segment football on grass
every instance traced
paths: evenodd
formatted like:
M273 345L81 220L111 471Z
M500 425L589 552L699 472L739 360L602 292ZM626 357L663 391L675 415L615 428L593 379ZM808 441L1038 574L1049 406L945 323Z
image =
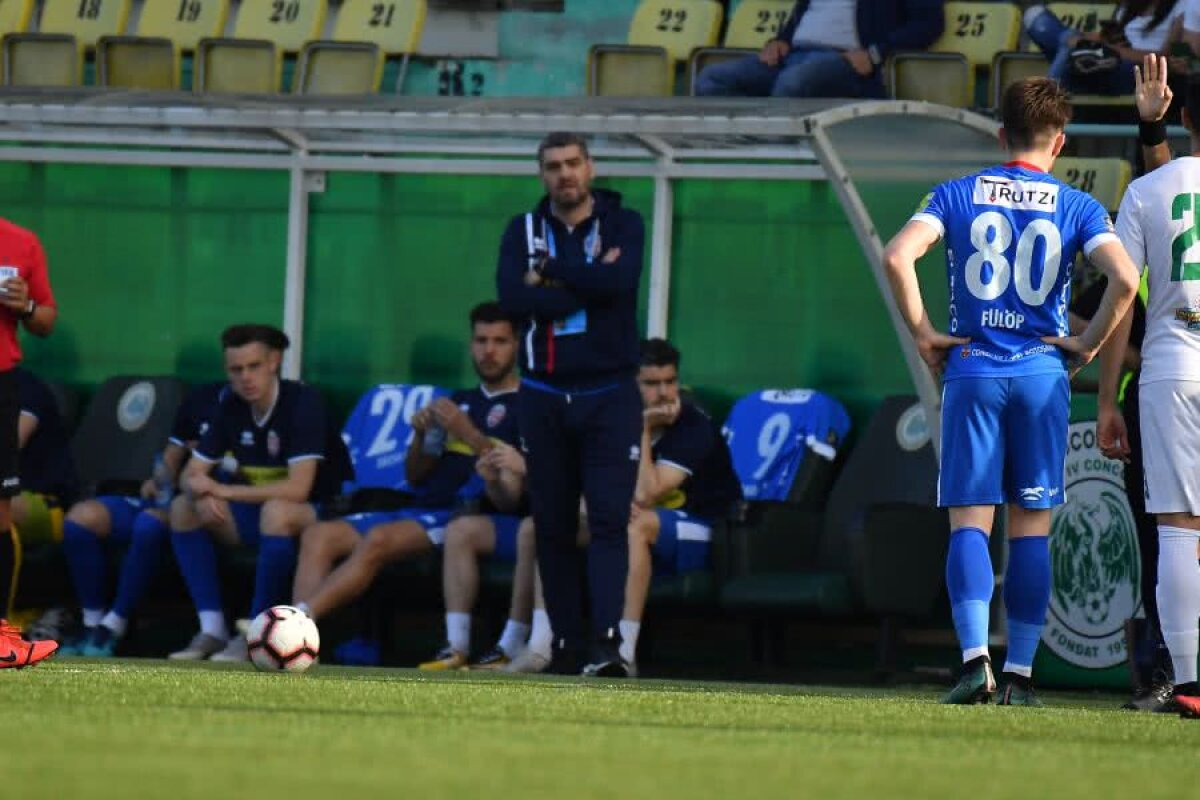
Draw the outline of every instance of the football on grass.
M280 605L269 608L258 615L252 622L247 632L247 642L250 659L257 668L267 671L303 672L316 661L319 651L319 634L315 623L303 612L291 606Z

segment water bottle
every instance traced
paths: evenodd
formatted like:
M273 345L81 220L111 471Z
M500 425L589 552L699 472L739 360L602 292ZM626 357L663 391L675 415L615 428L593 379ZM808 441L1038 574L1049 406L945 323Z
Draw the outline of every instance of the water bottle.
M171 473L161 453L155 456L152 478L156 488L155 497L155 507L160 508L168 508L174 495L174 486Z
M446 432L440 425L433 425L425 433L422 444L422 451L427 455L433 457L439 457L445 452Z

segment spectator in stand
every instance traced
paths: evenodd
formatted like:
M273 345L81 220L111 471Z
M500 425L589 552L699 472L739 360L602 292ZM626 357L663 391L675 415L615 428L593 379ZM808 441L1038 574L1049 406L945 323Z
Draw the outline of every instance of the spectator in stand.
M1029 6L1024 15L1024 23L1029 36L1051 62L1047 75L1058 80L1070 91L1089 94L1126 95L1135 92L1134 69L1145 55L1156 54L1171 55L1173 46L1182 42L1184 3L1179 0L1131 0L1118 6L1113 19L1102 22L1099 31L1086 33L1068 27L1043 5ZM1189 69L1188 58L1172 56L1169 60L1171 73L1184 76Z
M882 68L889 54L897 50L926 50L941 34L944 27L944 0L799 0L776 37L767 42L759 55L717 64L704 69L698 77L697 95L705 96L848 97L875 98L883 96Z

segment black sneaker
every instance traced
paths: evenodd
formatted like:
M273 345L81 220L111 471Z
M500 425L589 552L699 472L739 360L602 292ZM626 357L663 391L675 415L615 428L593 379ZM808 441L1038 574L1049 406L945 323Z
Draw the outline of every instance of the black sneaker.
M1123 710L1146 712L1158 712L1171 702L1174 686L1171 676L1166 672L1156 669L1153 673L1148 687L1136 695L1122 706Z
M551 650L551 661L543 672L547 674L566 675L579 675L583 664L578 648L568 644L565 639L558 639L553 642Z
M636 672L631 664L622 658L619 651L621 640L616 630L611 628L595 642L591 661L583 667L580 674L586 677L621 678L636 677Z
M940 699L942 704L971 705L988 703L997 689L989 656L983 655L963 663L957 683Z
M1030 678L1013 673L1007 672L1002 674L1003 683L997 699L997 705L1037 707L1043 707L1044 703L1036 696Z

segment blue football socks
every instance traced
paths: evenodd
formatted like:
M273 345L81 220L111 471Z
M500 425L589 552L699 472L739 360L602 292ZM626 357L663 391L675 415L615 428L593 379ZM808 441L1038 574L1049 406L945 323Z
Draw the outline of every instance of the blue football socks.
M1009 562L1004 582L1004 598L1007 611L1008 639L1008 651L1004 671L1027 677L1031 676L1033 662L1047 614L1051 589L1051 570L1047 535L1011 539L1009 543Z
M122 566L112 612L123 619L128 619L145 593L149 584L162 561L164 551L170 532L166 524L150 513L142 512L135 518L130 548Z
M65 520L63 534L63 548L72 582L84 614L85 624L97 625L106 606L107 577L107 564L103 543L97 535L87 528L71 520Z
M192 600L199 612L218 611L222 609L216 549L211 535L207 530L200 528L192 531L172 532L171 536L172 544L180 569Z
M252 619L271 606L290 601L292 579L297 557L297 543L294 537L265 535L261 538L256 569L255 588L250 614Z
M946 566L946 579L955 629L962 649L964 663L987 653L990 602L994 586L994 578L988 544L988 537L981 529L968 527L955 530L951 535Z

